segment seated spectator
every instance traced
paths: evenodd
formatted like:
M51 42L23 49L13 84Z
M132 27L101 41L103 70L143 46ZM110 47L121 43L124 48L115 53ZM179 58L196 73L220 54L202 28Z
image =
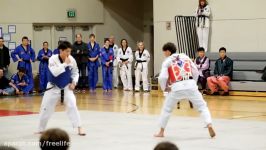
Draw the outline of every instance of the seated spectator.
M44 132L41 136L39 141L41 150L65 150L69 149L70 144L70 140L69 136L65 131L58 128L52 128L54 129L49 129Z
M205 49L203 47L199 47L201 48L198 48L197 53L198 51L198 56L195 60L194 62L199 71L199 75L198 82L201 86L203 91L203 94L207 94L206 89L207 79L210 75L210 61L208 57L206 56L205 55Z
M209 87L211 91L209 94L212 95L219 95L219 86L223 91L224 92L220 94L223 96L225 96L229 95L229 85L228 85L233 76L233 62L230 58L226 56L226 48L223 47L219 49L219 53L220 57L215 63L214 76L207 78L208 87Z
M175 144L168 142L162 142L157 145L156 146L154 149L155 150L179 150L177 146Z
M4 76L4 69L2 68L0 68L0 95L12 95L14 94L14 90L13 88L9 86L10 81Z
M25 73L25 69L23 68L19 68L17 73L14 74L11 78L10 86L11 86L15 89L15 93L18 95L29 94L30 90L31 90L31 86L29 86L29 79Z

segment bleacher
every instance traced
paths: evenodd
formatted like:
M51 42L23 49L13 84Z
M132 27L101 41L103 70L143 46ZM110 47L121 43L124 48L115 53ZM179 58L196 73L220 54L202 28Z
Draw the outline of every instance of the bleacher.
M266 52L237 52L229 53L228 51L227 56L230 57L234 62L234 66L233 79L230 83L230 90L233 91L266 91L266 82L261 79L262 73L262 71L266 65ZM211 69L213 73L215 62L219 57L219 53L206 53L206 54L209 58L211 61Z

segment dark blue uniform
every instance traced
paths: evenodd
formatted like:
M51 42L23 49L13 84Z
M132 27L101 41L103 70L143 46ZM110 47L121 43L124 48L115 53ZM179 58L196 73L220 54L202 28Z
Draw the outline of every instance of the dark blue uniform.
M28 77L25 73L20 79L18 73L14 74L11 78L11 82L20 90L18 91L21 91L26 94L28 94L32 89L32 88L29 84L30 82ZM25 81L26 85L24 86L17 85L20 83L24 83Z
M103 89L106 90L112 90L112 72L113 66L114 54L113 49L109 47L107 50L104 46L101 50L101 57L102 69L103 85ZM110 65L108 66L106 66L106 62L110 62Z
M17 55L19 58L20 59L24 60L19 62L17 68L24 68L26 71L26 75L28 76L29 82L29 87L31 92L33 89L34 84L33 79L32 68L31 61L34 62L35 60L35 53L33 49L32 49L30 45L28 45L26 49L21 45L19 45L11 54L11 56L14 62L17 62L18 60Z
M88 65L88 70L89 76L88 74L89 83L89 87L91 90L95 90L96 88L96 87L98 80L98 68L100 65L99 60L98 62L98 58L97 60L93 62L89 60ZM95 42L94 45L94 47L91 46L91 43L88 43L88 58L94 58L98 56L99 58L100 56L100 48L99 44Z
M52 52L49 48L46 53L44 49L41 49L38 54L37 58L40 62L39 67L39 77L40 87L40 91L41 91L45 90L48 82L48 60L50 59L45 59L42 57L46 56L50 58L52 56Z

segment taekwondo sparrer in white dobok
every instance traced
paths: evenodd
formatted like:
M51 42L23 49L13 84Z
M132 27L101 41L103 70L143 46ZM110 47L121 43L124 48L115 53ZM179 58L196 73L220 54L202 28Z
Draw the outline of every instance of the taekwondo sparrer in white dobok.
M197 84L197 80L199 75L198 69L197 68L192 61L187 55L183 54L176 54L176 46L172 43L166 43L163 47L164 56L168 57L164 60L159 77L159 83L163 91L167 91L169 92L166 97L161 113L159 120L159 125L161 129L158 134L154 135L156 137L164 137L164 131L171 114L177 103L178 102L183 99L187 99L191 101L201 114L208 128L210 136L213 137L216 135L212 127L212 121L210 113L206 103L203 98L201 93L199 92Z
M76 98L73 92L77 83L78 83L79 75L77 64L74 58L70 55L71 51L71 46L70 42L64 41L58 47L60 54L54 55L49 59L48 74L48 83L46 91L44 94L40 110L40 117L39 132L37 133L42 133L45 129L49 119L53 113L58 101L61 97L61 103L65 105L67 114L74 128L78 128L78 133L81 137L87 135L82 131L81 124L80 115L77 108L76 103Z

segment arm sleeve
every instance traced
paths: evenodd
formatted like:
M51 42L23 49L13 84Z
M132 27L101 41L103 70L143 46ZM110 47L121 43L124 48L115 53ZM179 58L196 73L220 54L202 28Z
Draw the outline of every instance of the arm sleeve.
M194 64L192 60L188 59L190 60L191 68L193 79L197 82L198 81L199 73L198 69L195 64Z
M223 75L226 76L230 76L233 71L233 62L234 61L230 60L227 65L228 65L226 70L225 71Z
M41 57L43 57L42 54L41 50L40 50L37 57L37 60L42 61L43 58Z
M133 61L133 53L131 47L130 49L129 52L130 50L129 56L129 60L128 60L131 64Z
M218 75L218 60L215 62L214 75Z
M205 62L204 61L204 65L203 63L201 67L204 71L205 70L209 69L210 65L210 62L208 57Z
M18 59L16 55L18 54L18 48L15 49L15 50L11 52L11 56L13 61L16 62L18 61Z
M150 55L147 49L147 63L149 63L150 59Z
M209 6L206 6L204 9L203 13L202 14L209 17L211 13L211 10Z
M48 67L50 71L53 75L53 76L57 77L58 76L64 72L65 72L65 67L68 65L64 63L63 64L59 63L55 63L57 62L53 59L49 59L49 66Z
M31 48L31 59L34 63L36 56L34 49Z
M159 77L158 76L158 81L163 92L164 90L165 92L166 86L167 88L167 83L169 76L167 62L164 62L162 65L161 71Z
M73 59L71 59L72 63L71 78L73 79L72 83L73 81L76 85L78 83L79 77L79 72L76 61Z

